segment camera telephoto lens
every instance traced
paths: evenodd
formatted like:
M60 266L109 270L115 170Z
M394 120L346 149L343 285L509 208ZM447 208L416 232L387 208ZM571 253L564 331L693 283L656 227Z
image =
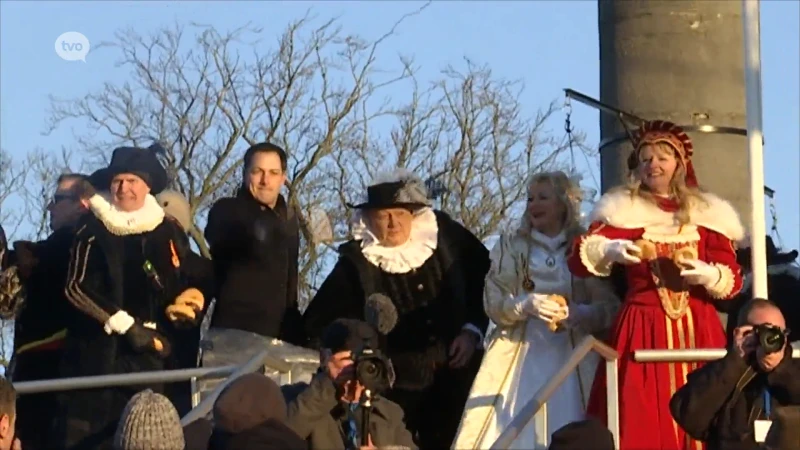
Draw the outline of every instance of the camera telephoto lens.
M355 370L356 378L360 384L370 391L375 395L382 394L390 388L389 371L386 362L380 353L370 350L365 350L355 355Z
M758 325L755 329L759 344L766 354L770 354L778 352L783 349L786 344L786 335L780 327L765 324L763 325Z

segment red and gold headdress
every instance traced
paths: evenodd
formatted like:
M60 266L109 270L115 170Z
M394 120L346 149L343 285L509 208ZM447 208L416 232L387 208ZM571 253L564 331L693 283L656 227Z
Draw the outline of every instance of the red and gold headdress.
M693 145L690 138L682 128L671 122L665 121L657 120L645 122L638 129L632 133L632 137L634 146L634 150L629 160L629 167L632 171L638 164L638 156L639 152L644 145L651 145L659 143L664 143L675 149L677 158L684 167L686 172L686 184L690 187L697 187L698 185L692 162L693 149Z

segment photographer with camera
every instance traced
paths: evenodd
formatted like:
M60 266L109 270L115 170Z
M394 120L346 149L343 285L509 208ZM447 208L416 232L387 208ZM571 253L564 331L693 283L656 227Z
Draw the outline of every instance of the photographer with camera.
M759 449L769 429L772 409L793 405L800 405L800 365L791 359L791 348L788 343L785 320L779 308L769 300L756 298L744 305L739 314L731 349L724 358L709 363L690 374L686 384L674 394L670 402L671 413L678 424L693 438L706 442L708 450L740 450Z
M404 425L402 408L380 395L390 388L394 380L394 373L390 361L381 353L378 332L370 324L352 319L338 319L326 327L321 337L321 366L319 371L308 385L295 385L284 389L288 404L288 416L287 425L300 436L309 441L311 450L353 449L394 447L415 448L411 435ZM288 392L297 390L297 395L292 399Z

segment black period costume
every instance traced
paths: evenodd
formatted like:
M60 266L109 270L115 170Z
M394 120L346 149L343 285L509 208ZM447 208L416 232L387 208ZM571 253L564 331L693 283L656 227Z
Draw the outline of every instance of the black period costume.
M144 180L151 189L141 209L131 212L119 211L105 197L96 194L89 199L91 212L79 226L72 248L66 288L66 296L74 308L69 318L62 373L64 377L87 376L165 370L177 365L170 354L170 342L177 326L167 318L166 307L173 305L184 305L189 282L182 269L185 247L176 244L184 233L174 221L165 220L164 212L153 196L166 187L166 174L152 151L138 148L119 148L114 151L110 166L92 175L95 186L109 186L113 176L124 173L135 174ZM163 385L101 388L81 391L68 391L63 396L60 425L56 432L66 449L109 449L121 413L129 399L137 392L145 388L163 391Z
M397 247L383 247L368 229L360 212L355 213L354 239L340 246L339 259L304 314L306 331L313 341L319 337L324 327L339 317L365 320L365 302L372 294L382 294L390 298L397 312L398 322L387 335L385 348L394 365L396 379L393 389L385 395L403 408L407 425L421 448L449 448L458 426L461 411L480 363L482 352L477 350L465 368L453 369L448 368L450 344L462 331L469 330L481 339L488 324L482 301L484 279L490 264L487 249L474 235L443 212L433 210L420 179L403 170L383 176L368 188L368 201L355 207L359 210L406 207L415 213L409 241Z

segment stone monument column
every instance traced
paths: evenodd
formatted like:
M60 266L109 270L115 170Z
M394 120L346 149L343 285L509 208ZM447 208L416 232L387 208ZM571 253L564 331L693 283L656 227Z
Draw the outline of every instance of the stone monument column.
M694 144L694 165L701 186L732 202L749 228L750 200L746 122L742 2L736 1L679 0L598 0L600 55L600 101L648 120L659 119L668 120L685 127ZM627 172L626 159L631 150L619 120L611 115L601 114L601 156L603 192L624 182Z

